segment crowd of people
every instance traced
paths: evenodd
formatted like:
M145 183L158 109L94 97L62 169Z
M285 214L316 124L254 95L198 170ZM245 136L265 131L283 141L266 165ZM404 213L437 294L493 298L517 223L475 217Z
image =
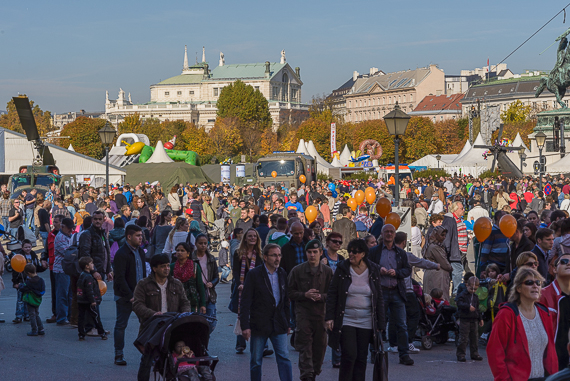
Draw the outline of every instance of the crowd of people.
M355 192L373 187L377 199L384 197L394 203L394 180L319 181L288 189L283 184L234 186L226 184L175 185L169 189L143 184L95 188L84 186L64 197L55 185L46 193L31 190L14 197L1 185L0 210L5 230L14 236L21 225L42 239L45 251L35 254L29 241L23 241L21 252L27 263L23 272L13 272L13 287L18 290L14 323L31 322L30 337L47 333L37 311L46 287L38 273L49 270L52 315L45 323L77 327L79 341L93 335L106 340L110 332L102 326L99 311L102 281L112 282L117 315L113 333L116 365L126 365L124 332L133 311L143 326L166 312L196 312L209 317L210 335L215 332L217 308L228 309L236 314L236 354L243 354L249 341L251 380L261 380L262 359L275 353L279 379L292 380L288 341L299 354L298 364L301 380L314 380L321 372L327 346L332 348L332 366L339 369L339 380L365 380L368 358L375 360L381 339L387 343L386 351L398 354L400 365L414 365L411 355L419 352L421 316L434 323L440 314L451 320L454 328L445 333L445 340L457 340L456 360L465 363L468 345L471 360L482 361L478 348L485 345L491 370L496 380L567 379L570 347L570 180L561 176L542 179L550 193L546 196L537 179L481 179L457 177L402 180L399 197L411 217L410 226L394 227L377 214L374 201L351 207ZM480 243L473 235L473 226L480 217L493 220L492 234ZM502 233L499 222L506 213L516 218L516 232L509 238ZM149 379L153 358L143 354L138 379ZM231 283L231 299L220 300L215 289L221 284ZM69 250L77 252L77 270L69 269ZM309 205L317 209L317 218L304 215ZM475 252L473 261L467 260L470 244ZM201 369L201 377L208 379L207 369Z

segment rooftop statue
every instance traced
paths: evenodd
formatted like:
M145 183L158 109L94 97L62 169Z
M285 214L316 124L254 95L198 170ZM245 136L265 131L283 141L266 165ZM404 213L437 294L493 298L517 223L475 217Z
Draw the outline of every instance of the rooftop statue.
M556 41L560 41L558 48L556 64L547 77L541 78L539 86L535 93L535 97L538 97L544 90L546 88L550 91L555 94L557 101L562 108L569 108L562 99L564 97L566 90L570 85L570 48L568 48L568 42L567 37L570 33L570 28L557 38Z

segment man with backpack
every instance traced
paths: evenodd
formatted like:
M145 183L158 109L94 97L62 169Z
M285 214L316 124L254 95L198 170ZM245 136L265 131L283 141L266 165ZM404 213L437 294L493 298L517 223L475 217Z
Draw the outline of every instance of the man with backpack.
M65 273L63 267L63 261L66 252L71 245L71 237L75 227L72 219L68 218L64 218L61 222L61 228L54 241L54 259L53 270L56 288L56 321L57 325L69 325L69 310L70 302L69 298L70 280L70 276Z

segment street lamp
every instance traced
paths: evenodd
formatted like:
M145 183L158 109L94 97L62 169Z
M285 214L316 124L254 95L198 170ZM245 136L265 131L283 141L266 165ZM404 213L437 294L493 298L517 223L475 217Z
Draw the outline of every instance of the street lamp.
M438 170L440 166L441 155L437 154L439 155L436 155L436 158L438 162Z
M409 121L411 117L401 110L397 101L394 108L395 109L383 117L390 135L394 136L395 152L395 205L399 207L399 140L399 136L404 135Z
M541 191L543 189L542 184L542 170L543 168L542 151L544 147L546 140L547 136L543 133L545 132L539 131L535 136L537 146L539 150L539 186Z
M523 164L527 157L527 156L525 153L525 148L523 147L521 147L518 152L518 154L520 158L521 165L520 166L521 172L523 172L523 168L524 164Z
M105 193L108 194L109 190L108 191L109 185L109 145L113 143L116 133L115 129L110 125L109 121L107 121L104 127L98 131L99 136L103 145L105 146L106 162L106 189Z

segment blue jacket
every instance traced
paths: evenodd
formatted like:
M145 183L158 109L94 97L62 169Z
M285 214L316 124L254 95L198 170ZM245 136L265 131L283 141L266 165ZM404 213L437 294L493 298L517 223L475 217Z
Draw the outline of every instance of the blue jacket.
M510 260L509 256L510 254L509 239L502 233L497 225L493 225L491 234L481 245L480 254L481 258L480 263L485 266L490 263L495 263L504 271L508 266Z
M256 229L259 235L261 240L261 244L262 248L265 246L266 238L270 230L269 226L266 224L260 224Z

